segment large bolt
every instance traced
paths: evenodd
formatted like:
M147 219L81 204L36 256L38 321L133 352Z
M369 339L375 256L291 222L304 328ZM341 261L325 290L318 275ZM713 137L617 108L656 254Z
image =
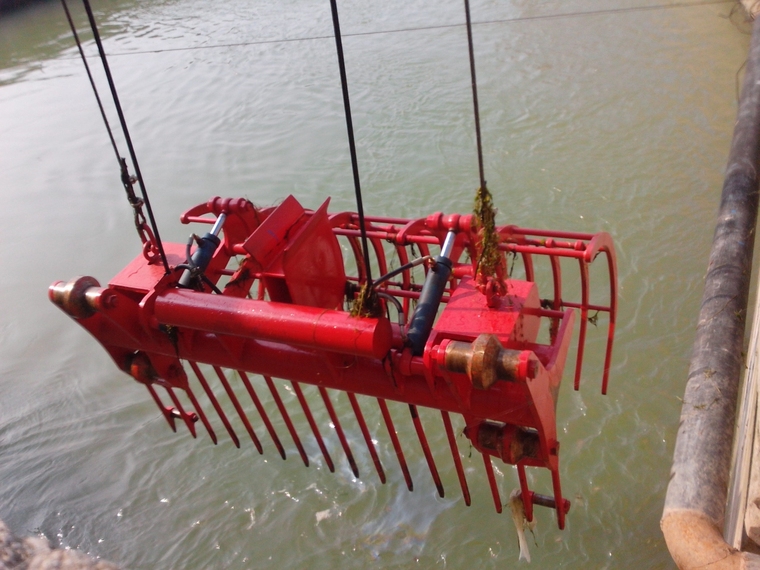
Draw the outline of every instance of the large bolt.
M479 389L487 389L498 380L515 381L518 376L518 369L522 351L503 348L496 335L490 334L482 334L471 343L460 341L451 341L446 345L443 363L443 367L449 371L467 374L474 386ZM526 378L533 378L538 372L538 362L532 358L528 363Z
M73 279L66 283L62 281L57 282L50 286L49 291L49 297L51 301L71 316L78 319L86 318L95 314L96 310L92 303L93 295L91 290L94 288L100 288L100 284L95 278L87 276L81 276Z

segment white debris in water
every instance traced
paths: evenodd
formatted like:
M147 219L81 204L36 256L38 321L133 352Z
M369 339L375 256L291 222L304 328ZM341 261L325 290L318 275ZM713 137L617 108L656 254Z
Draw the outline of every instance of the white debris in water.
M316 513L315 514L317 525L323 520L330 517L331 515L331 509L327 509L327 510L320 511Z
M532 532L534 531L536 524L535 516L532 522L528 522L525 516L524 506L521 494L520 489L514 489L510 495L509 502L509 506L512 513L512 518L516 528L520 551L518 560L525 559L529 564L531 561L530 554L526 538L524 532L526 528Z

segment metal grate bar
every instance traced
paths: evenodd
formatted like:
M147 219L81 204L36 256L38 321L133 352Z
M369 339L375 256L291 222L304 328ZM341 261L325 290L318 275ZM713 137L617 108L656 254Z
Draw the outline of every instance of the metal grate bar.
M206 429L211 439L216 446L217 442L217 437L201 406L200 405L191 389L187 387L186 392L191 402L195 409L196 414L197 413Z
M377 401L386 425L389 435L400 465L407 486L409 491L413 491L413 484L403 451L395 429L391 415L386 402L384 399L378 398Z
M212 391L208 385L204 376L197 365L194 361L188 361L207 395L234 443L239 449L240 443L238 438Z
M285 451L278 436L277 435L272 424L255 391L246 373L238 369L238 373L246 388L266 427L283 460L286 459Z
M331 420L347 458L352 471L355 477L359 478L359 471L340 423L339 419L329 398L327 391L324 387L319 386L318 389Z
M309 464L309 461L297 432L283 403L277 390L272 378L268 376L264 376L264 378L283 419L304 463L308 468Z
M358 402L354 393L348 391L347 396L352 407L366 443L380 480L382 484L386 484L386 477L370 433Z
M444 498L444 489L433 457L420 419L418 414L417 407L412 404L408 404L414 425L416 431L427 463L440 497Z
M259 440L252 428L248 419L237 398L231 388L224 372L220 367L214 366L214 369L240 418L249 434L256 448L260 454L263 454L263 450Z
M496 482L493 468L490 457L489 455L481 453L483 459L486 472L494 503L497 513L502 513L502 505L498 488Z
M471 506L471 498L463 467L449 413L446 411L442 410L441 413L449 444L462 491L464 501L467 506Z
M195 427L190 415L185 412L181 403L174 392L170 386L166 386L166 390L168 393L175 407L188 428L188 429L195 439L197 437Z
M331 472L335 471L334 465L315 421L298 382L293 381L292 384L297 397L301 405L305 415L328 467Z
M176 426L173 418L170 413L166 408L158 395L153 387L152 383L144 383L165 418L171 429L176 433Z

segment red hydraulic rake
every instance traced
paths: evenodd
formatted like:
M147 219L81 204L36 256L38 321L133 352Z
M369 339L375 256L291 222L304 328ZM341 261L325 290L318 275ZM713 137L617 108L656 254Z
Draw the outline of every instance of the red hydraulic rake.
M417 410L419 406L439 410L466 505L471 501L450 414L462 414L467 438L482 455L496 508L502 510L491 457L516 466L527 520L532 520L534 504L555 508L560 529L570 505L561 493L555 408L577 309L581 313L574 387L579 385L589 311L610 315L601 392L606 392L615 324L617 284L615 254L610 235L541 231L510 226L496 227L501 267L506 268L506 255L521 257L525 280L481 275L478 269L481 231L474 215L434 215L416 220L366 217L366 233L379 277L368 288L357 214L327 212L328 199L317 211L304 210L292 195L275 207L260 209L244 199L215 198L184 213L182 223L214 224L202 239L194 236L197 245L163 244L170 272L147 249L104 287L90 276L52 284L49 298L86 329L103 345L119 367L145 385L172 429L180 419L195 438L198 419L216 444L216 432L193 392L187 370L191 369L236 446L241 444L206 375L212 369L260 453L262 445L236 394L234 370L283 458L286 454L254 386L265 383L305 465L310 461L272 378L289 379L330 471L335 469L300 384L316 385L355 476L359 472L327 389L345 391L380 478L385 483L385 474L356 395L376 398L409 490L413 484L386 400L408 404L421 447L441 497L444 490ZM589 264L602 252L608 261L609 297L605 304L590 303ZM562 298L561 258L577 259L580 274L580 300L573 303ZM525 467L544 467L551 472L553 495L541 495L528 489ZM552 277L553 295L541 300L535 280L534 258L548 257ZM344 308L360 295L375 301L358 315ZM164 388L171 403L165 404L156 387ZM389 270L389 259L398 258L397 269ZM422 285L413 280L425 270ZM345 264L341 242L351 261Z

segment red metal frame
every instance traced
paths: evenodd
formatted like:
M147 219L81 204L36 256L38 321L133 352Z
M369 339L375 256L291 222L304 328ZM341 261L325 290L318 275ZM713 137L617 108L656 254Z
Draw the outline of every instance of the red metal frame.
M497 511L502 511L490 457L516 465L527 518L531 521L534 504L554 507L561 529L570 503L562 497L559 473L559 445L556 429L556 399L578 309L580 324L574 387L579 387L589 311L609 314L602 392L607 389L616 314L617 282L614 250L610 235L544 231L508 226L497 228L500 251L522 258L525 280L506 279L506 295L495 301L480 293L472 260L477 259L479 234L473 216L436 214L416 220L372 217L365 219L375 275L387 275L392 256L403 266L413 258L438 252L448 231L456 231L452 272L439 314L421 356L414 356L405 342L405 327L422 288L410 267L378 286L386 315L375 318L351 316L344 306L366 280L356 213L327 214L328 201L315 211L304 210L292 196L278 206L260 210L244 199L213 199L184 213L181 222L212 224L225 213L222 241L204 274L220 291L178 289L179 269L165 276L162 266L138 256L104 288L91 277L52 284L49 297L101 342L120 368L145 385L172 429L180 418L195 438L195 424L199 419L215 443L218 438L191 389L184 363L190 366L236 446L241 444L198 363L211 365L259 453L263 447L236 396L225 369L236 371L282 457L284 450L247 374L260 374L273 397L305 465L310 462L271 378L289 379L331 472L335 468L299 383L317 386L353 472L358 476L358 469L326 389L345 391L382 483L386 477L355 394L376 397L409 490L414 485L385 400L406 403L437 489L443 497L443 487L416 407L439 409L466 505L470 497L449 414L463 415L466 435L483 457ZM590 303L589 265L600 254L606 255L610 293L605 303ZM560 258L576 259L580 269L580 300L563 300ZM528 487L525 466L548 468L552 475L553 497L535 494ZM535 280L535 256L548 257L552 276L552 297L541 300ZM184 244L164 244L171 268L187 263ZM184 391L194 410L184 410L176 391ZM165 405L154 386L165 387L172 405ZM338 238L351 253L345 261Z

